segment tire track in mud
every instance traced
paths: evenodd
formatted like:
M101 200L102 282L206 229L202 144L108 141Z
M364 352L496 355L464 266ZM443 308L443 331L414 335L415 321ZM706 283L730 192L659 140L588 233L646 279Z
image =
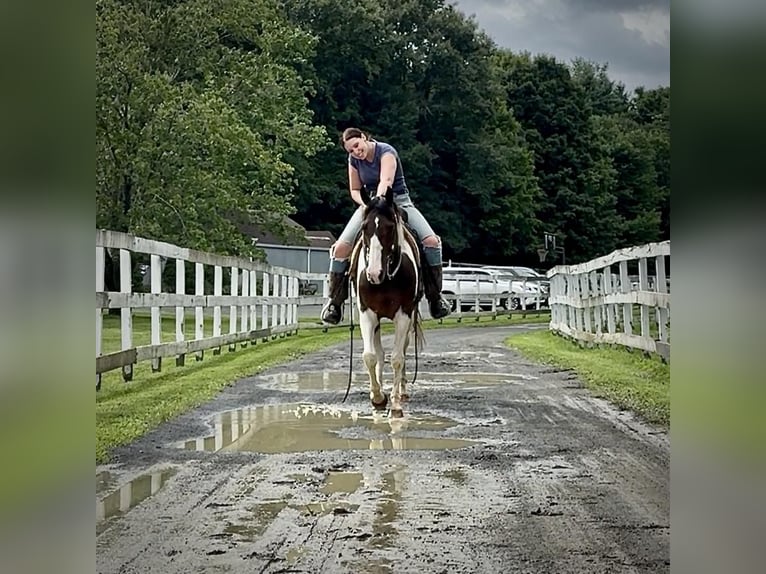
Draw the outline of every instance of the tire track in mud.
M517 327L427 331L428 345L420 355L418 379L410 388L409 416L413 422L397 437L398 429L368 418L367 393L359 358L348 404L340 405L348 374L347 344L303 358L227 388L220 397L164 426L117 453L117 463L101 470L113 473L113 484L124 484L143 473L173 468L176 473L144 498L121 497L130 510L102 522L97 539L97 572L263 572L394 573L501 572L669 572L669 449L667 435L590 396L569 373L532 364L506 348L501 342ZM347 440L356 449L295 452L294 421L279 417L279 405L308 404L332 418L334 440ZM273 430L259 436L261 419L244 426L242 417L222 428L218 412L266 404ZM222 451L246 442L268 441L289 443L294 450L278 454ZM464 448L437 450L397 450L405 446L448 438L475 442ZM304 416L300 424L320 424L322 416ZM362 418L344 419L353 410ZM202 450L183 450L185 442Z

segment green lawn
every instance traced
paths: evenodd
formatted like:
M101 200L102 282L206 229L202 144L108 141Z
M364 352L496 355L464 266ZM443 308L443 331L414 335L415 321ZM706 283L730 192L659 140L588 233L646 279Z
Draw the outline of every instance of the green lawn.
M102 353L108 353L121 350L120 318L118 315L105 315L103 318ZM150 327L151 323L150 315L134 313L132 318L133 324L133 346L149 345L151 341ZM165 312L161 319L161 336L163 342L175 341L175 315ZM184 333L186 340L195 339L195 327L193 315L186 315L184 323ZM204 337L213 337L213 324L212 317L205 315L204 324ZM228 307L222 317L222 324L221 333L226 334L229 330L229 315Z
M619 407L634 411L646 420L668 427L670 419L670 366L656 357L647 357L641 352L615 348L582 348L577 344L547 331L537 331L514 335L506 340L506 344L532 360L575 371L595 395L606 399Z

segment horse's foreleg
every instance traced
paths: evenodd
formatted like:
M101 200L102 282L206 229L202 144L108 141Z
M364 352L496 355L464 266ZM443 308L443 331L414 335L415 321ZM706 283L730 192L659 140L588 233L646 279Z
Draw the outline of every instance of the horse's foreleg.
M403 348L403 354L404 358L402 370L401 391L401 400L405 401L409 400L409 396L406 389L407 382L406 367L406 357L407 351L409 347L410 337L410 330L408 329L405 335L404 343Z
M369 310L360 313L359 322L364 345L363 356L363 360L367 369L370 383L370 396L373 406L383 406L386 402L385 396L381 393L380 382L378 377L379 367L378 353L375 342L376 330L379 324L379 321L376 315Z
M403 415L401 405L403 381L405 365L405 343L409 329L411 328L411 318L406 314L399 310L394 318L395 329L394 346L392 353L391 361L393 373L393 386L391 396L391 416L398 417Z
M377 358L377 367L376 371L377 379L381 387L381 393L384 379L385 354L381 339L381 334L380 323L375 330L374 341L374 346Z

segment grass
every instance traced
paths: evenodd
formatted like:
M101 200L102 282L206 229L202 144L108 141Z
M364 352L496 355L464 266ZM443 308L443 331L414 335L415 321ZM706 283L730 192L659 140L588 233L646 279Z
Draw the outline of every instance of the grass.
M102 353L108 353L120 350L121 346L120 317L116 315L105 315L103 318ZM133 313L132 320L133 324L132 337L133 346L149 345L151 341L150 328L151 322L150 315ZM161 319L161 333L163 342L175 341L175 315L166 314ZM195 335L194 316L187 315L184 322L184 335L187 340L194 339ZM211 316L205 316L204 329L204 336L209 337L213 336L212 320ZM229 317L228 309L222 318L221 333L226 334L229 330Z
M546 331L536 331L511 336L505 341L508 346L517 350L530 359L547 364L575 371L594 395L607 399L618 407L633 411L649 422L668 427L670 420L670 366L656 357L646 357L643 353L619 348L596 348L584 349L574 342Z
M163 361L163 371L153 374L148 361L134 365L133 379L129 384L122 381L120 370L105 373L102 378L102 388L96 395L96 461L100 464L109 460L109 451L117 446L127 444L164 422L213 398L225 387L244 377L255 375L265 369L340 342L348 340L348 326L327 329L305 329L296 334L230 352L223 348L221 355L213 355L211 351L206 351L204 361L195 362L193 355L186 356L186 366L176 367L172 359ZM446 318L441 323L431 320L423 322L424 329L463 327L480 327L549 321L549 314L491 318L484 315L479 321L465 317L459 324L456 318ZM120 349L119 316L105 316L102 344L105 353ZM150 319L145 316L133 316L133 345L141 345L150 343ZM175 331L175 317L167 317L162 320L163 341L173 340ZM205 334L212 334L212 320L206 317ZM383 333L393 332L393 324L385 322ZM191 338L194 332L188 329L192 321L186 321L186 335ZM223 333L228 331L228 322L224 320ZM360 336L358 325L355 331L356 339Z

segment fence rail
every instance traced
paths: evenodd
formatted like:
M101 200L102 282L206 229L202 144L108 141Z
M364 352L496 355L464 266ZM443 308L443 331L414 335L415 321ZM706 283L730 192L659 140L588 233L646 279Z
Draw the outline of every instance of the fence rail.
M202 360L205 351L212 349L216 355L226 346L231 350L262 340L297 332L299 299L313 300L317 298L299 296L299 280L322 279L321 275L304 273L243 258L224 256L183 248L164 242L149 240L120 232L96 230L96 362L97 388L101 387L101 373L121 368L125 381L132 380L134 363L151 360L154 372L160 370L163 357L175 357L177 365L183 365L187 355L194 354L196 360ZM118 351L103 352L103 328L104 312L111 309L120 309L120 347ZM133 315L137 309L149 309L151 344L134 346ZM149 292L134 292L135 259L148 259ZM175 310L175 334L172 341L162 341L162 310L169 308ZM106 257L117 262L119 291L105 291ZM187 340L185 330L188 309L194 309L194 339ZM212 311L212 335L205 335L205 319ZM224 314L228 311L228 334L222 331ZM187 285L187 276L190 282L193 276L193 287ZM187 275L187 267L194 271ZM174 289L168 285L169 281L175 285Z
M547 272L551 285L550 297L551 315L550 329L584 342L598 344L603 343L616 344L658 354L669 361L670 355L670 283L667 271L670 257L670 241L622 249L579 265L557 266Z

